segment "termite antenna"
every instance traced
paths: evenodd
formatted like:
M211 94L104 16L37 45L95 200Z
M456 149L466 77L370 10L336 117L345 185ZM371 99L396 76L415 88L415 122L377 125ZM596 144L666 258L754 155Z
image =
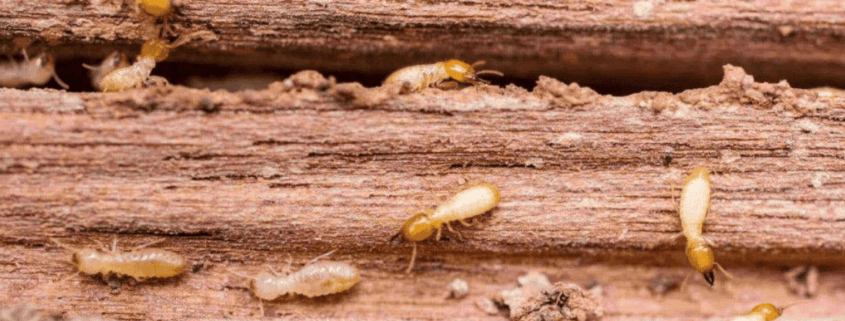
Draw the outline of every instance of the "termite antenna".
M485 64L486 64L486 61L484 60L479 60L475 62L470 65L474 68Z
M779 309L781 313L785 310L794 306L811 302L810 300L800 300L781 307L779 307Z
M496 70L483 70L481 71L477 71L475 74L475 76L486 74L489 74L499 76L503 76L505 75L501 72Z
M86 64L83 63L82 65L84 69L85 68L89 70L98 70L102 68L102 66L93 66Z
M730 279L734 279L734 276L726 271L719 263L715 262L714 263L714 264L720 272Z

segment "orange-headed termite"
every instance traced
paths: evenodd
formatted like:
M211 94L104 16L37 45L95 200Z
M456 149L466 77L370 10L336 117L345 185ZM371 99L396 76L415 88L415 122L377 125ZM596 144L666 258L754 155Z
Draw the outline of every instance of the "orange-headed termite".
M187 271L190 265L186 258L176 253L160 249L150 249L145 247L162 241L153 242L137 247L128 252L121 252L116 249L117 238L113 241L111 251L100 251L88 248L80 249L75 249L61 243L54 239L50 239L59 246L72 252L71 263L83 274L108 276L112 275L133 277L136 281L150 278L167 278L179 275Z
M150 82L151 77L150 74L156 63L165 60L169 54L170 50L189 41L190 37L184 40L178 40L171 44L166 43L158 39L148 40L142 46L140 55L136 58L136 62L130 66L116 69L106 74L100 82L99 86L103 92L117 92L132 88L139 87Z
M715 277L713 270L714 266L719 268L725 275L730 276L715 260L713 251L708 241L702 235L702 228L709 209L711 189L709 170L703 167L695 167L685 179L680 199L679 214L681 220L683 233L687 240L686 255L690 263L695 270L703 274L704 278L710 285L714 285Z
M405 273L410 273L414 265L417 249L416 242L427 239L436 231L436 239L440 239L442 225L445 224L451 231L450 221L459 221L463 224L468 225L462 220L488 212L497 205L500 199L500 191L495 185L488 183L481 183L467 187L456 194L450 199L433 210L429 210L417 214L405 221L400 231L390 239L395 240L401 235L403 239L413 243L412 257Z
M759 304L752 309L751 312L743 316L739 316L732 319L732 321L769 321L774 320L778 318L783 314L784 310L788 308L797 304L804 303L804 301L800 301L783 307L776 307L775 305L768 303Z
M0 87L10 87L14 88L32 85L42 85L47 83L52 77L62 88L66 89L70 88L55 74L55 65L53 57L43 52L30 61L25 50L21 50L25 60L19 64L13 60L6 64L0 65Z
M230 273L249 279L249 289L261 300L273 300L285 294L299 294L310 298L342 292L348 290L360 281L360 275L357 269L348 263L335 261L316 261L321 258L329 255L335 251L331 251L314 259L297 272L284 276L280 276L272 270L273 274L262 272L253 277L230 271Z
M93 66L85 64L81 64L84 68L89 69L89 75L91 79L91 84L96 90L101 91L102 89L100 85L104 76L114 70L130 66L125 54L121 53L117 51L113 51L105 58L99 66Z
M383 84L384 85L396 84L404 86L409 86L412 92L419 92L429 87L441 85L442 83L451 79L461 83L466 83L474 85L481 83L489 83L488 81L478 78L479 75L488 74L503 76L501 72L493 70L489 70L475 71L474 67L484 64L484 61L477 61L471 65L455 59L439 62L432 64L414 65L397 70L387 77Z

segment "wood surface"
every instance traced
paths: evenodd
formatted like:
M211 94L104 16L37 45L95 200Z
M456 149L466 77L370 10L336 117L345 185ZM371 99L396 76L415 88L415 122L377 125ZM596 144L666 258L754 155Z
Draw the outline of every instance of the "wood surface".
M845 86L845 55L841 55L845 21L845 2L834 0L796 1L768 0L733 1L729 0L672 1L650 0L576 0L554 1L534 0L402 1L342 0L276 1L181 0L178 13L167 20L186 31L211 32L173 52L168 60L172 65L158 71L173 77L186 74L176 68L191 68L189 75L219 69L223 72L314 69L326 72L353 74L348 79L374 85L399 67L451 58L473 61L485 58L489 68L503 71L510 80L531 84L540 74L597 88L629 93L644 89L663 88L674 92L711 85L721 79L720 66L727 63L742 66L759 79L774 82L787 78L795 87ZM15 52L15 43L32 43L33 50L47 49L60 59L60 77L86 73L78 64L97 62L116 48L135 56L142 40L155 36L152 18L136 12L134 1L112 0L77 0L43 1L0 0L0 42L7 45L3 52Z
M515 287L518 276L532 270L546 274L553 282L568 282L599 292L605 320L686 320L737 315L762 302L785 304L803 299L789 292L783 273L793 266L819 266L819 291L810 303L790 308L782 320L841 320L845 315L845 210L845 95L836 90L795 90L786 83L759 83L739 68L726 66L721 84L676 94L648 92L622 97L602 96L589 89L541 76L532 92L516 87L477 86L454 91L432 89L417 95L397 95L398 88L366 88L356 83L337 83L315 72L300 72L263 90L231 93L170 86L108 94L0 88L0 307L24 301L67 315L97 314L121 320L259 319L259 301L248 292L245 280L227 272L254 274L270 266L281 269L292 256L294 270L315 256L337 248L331 259L349 261L361 269L362 282L347 293L314 299L292 297L264 303L266 317L305 319L506 319L507 309L490 316L475 307L476 301ZM184 254L198 265L181 278L122 285L118 294L97 278L72 275L68 252L48 242L51 237L74 247L96 247L95 241L108 242L116 235L124 249L163 237L167 241L154 246ZM683 177L695 165L712 169L714 195L703 233L715 243L716 259L736 276L732 281L717 273L717 288L711 289L695 274L684 291L649 291L668 278L675 285L690 271L681 242L665 241L681 230L675 207ZM410 255L410 245L390 245L387 240L413 212L439 204L466 183L492 182L501 188L502 203L468 228L457 226L463 239L447 232L443 241L423 241L413 274L403 274ZM471 295L462 300L446 299L446 285L456 277L468 281Z

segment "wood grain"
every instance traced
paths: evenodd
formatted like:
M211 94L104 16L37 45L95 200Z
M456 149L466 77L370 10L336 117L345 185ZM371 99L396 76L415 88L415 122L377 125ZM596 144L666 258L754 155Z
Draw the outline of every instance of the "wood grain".
M845 315L840 299L845 295L845 205L845 128L841 124L845 94L792 89L786 84L755 83L741 69L728 66L721 85L678 94L645 93L623 97L600 96L588 89L542 77L534 91L486 86L454 91L431 90L415 95L395 95L396 88L364 88L357 84L336 84L313 72L301 72L262 91L216 92L178 87L159 87L114 94L74 94L51 90L0 90L0 280L0 307L24 300L67 314L101 313L107 317L126 320L258 318L258 301L245 289L245 281L227 272L257 273L267 264L281 268L292 255L295 268L315 256L336 248L333 259L353 262L362 270L362 282L348 293L312 300L298 297L266 303L267 316L291 318L445 319L449 318L502 319L507 314L489 316L474 307L474 301L515 286L517 276L533 269L545 273L554 281L602 285L605 320L681 319L736 315L763 301L783 304L800 299L788 293L782 271L794 265L820 265L820 292L812 303L790 309L788 316L804 320ZM46 241L53 236L75 247L95 246L93 240L108 241L117 234L125 248L163 236L168 241L156 246L181 253L204 266L178 279L123 285L120 295L109 294L109 287L93 277L79 276L61 280L72 272L67 252ZM717 260L738 276L710 291L696 275L687 291L650 294L646 288L660 276L679 281L689 270L680 244L662 241L680 231L674 201L685 173L695 165L713 169L713 199L704 234L715 242ZM404 274L411 247L388 245L387 240L414 210L435 206L468 182L494 182L503 192L501 205L462 230L462 241L447 232L445 241L424 241L414 274ZM447 284L457 276L470 282L470 297L460 301L444 299Z
M802 1L754 0L744 1L568 0L550 2L541 0L507 1L184 1L178 13L168 20L186 30L212 33L175 51L167 61L174 63L169 69L194 64L196 74L211 67L234 71L274 68L287 70L317 69L325 72L356 74L373 80L373 84L401 66L457 58L471 61L486 59L489 67L506 73L508 81L526 80L529 83L541 74L568 81L630 93L634 87L680 91L718 82L720 66L727 63L743 66L762 81L786 79L802 88L815 86L845 86L845 57L840 53L845 24L840 19L845 14L845 3L837 0ZM9 44L3 51L15 52L11 40L27 42L58 55L59 60L82 59L89 64L101 59L115 48L133 55L138 52L141 40L154 36L154 22L123 1L0 1L0 42ZM78 60L60 70L60 76L84 75Z

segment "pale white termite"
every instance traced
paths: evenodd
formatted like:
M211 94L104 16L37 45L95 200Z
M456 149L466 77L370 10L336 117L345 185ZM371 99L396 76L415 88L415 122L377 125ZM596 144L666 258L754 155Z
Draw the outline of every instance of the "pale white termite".
M53 57L43 52L30 61L25 50L21 50L25 60L19 63L13 60L5 64L0 64L0 87L10 87L15 88L33 85L42 85L47 83L52 78L64 89L70 88L59 78L55 72L55 65Z
M730 276L715 260L713 251L709 243L702 235L703 224L709 210L711 189L709 170L703 167L695 167L685 180L680 199L679 212L684 236L687 238L686 255L690 263L695 270L701 273L710 285L714 285L715 277L713 270L714 266L719 268L724 274Z
M417 242L427 239L436 231L436 240L440 239L443 223L451 230L450 221L458 221L465 225L469 225L462 220L490 211L500 202L500 191L495 185L488 183L480 183L468 187L458 192L450 199L433 210L429 210L417 214L406 220L399 232L390 239L395 241L401 234L403 239L413 244L412 256L406 273L410 273L414 265L417 249Z
M93 66L85 64L81 64L84 68L89 69L89 75L91 79L91 83L94 88L99 91L103 90L100 85L104 76L114 70L130 66L128 61L126 55L117 51L113 51L105 58L99 66Z
M230 271L230 273L249 279L249 288L260 300L273 300L285 294L299 294L310 298L338 293L348 290L360 281L359 271L353 266L345 262L331 261L315 261L332 253L333 251L316 258L297 272L283 276L273 273L262 272L252 277Z
M389 75L383 83L383 85L397 84L409 87L412 92L419 92L427 88L440 85L450 79L462 83L466 83L474 85L481 83L490 83L478 77L479 75L488 74L503 76L501 72L493 70L489 70L475 71L474 67L484 64L484 61L477 61L471 65L459 60L452 59L450 60L429 64L416 65L402 68Z
M164 241L160 240L137 247L128 252L117 251L117 239L113 241L111 251L100 251L88 248L76 249L63 244L54 239L50 239L57 245L72 252L71 262L82 274L95 275L99 274L105 277L112 275L131 277L138 281L149 278L167 278L179 275L187 271L190 265L187 259L183 256L167 250L146 248L144 247Z

